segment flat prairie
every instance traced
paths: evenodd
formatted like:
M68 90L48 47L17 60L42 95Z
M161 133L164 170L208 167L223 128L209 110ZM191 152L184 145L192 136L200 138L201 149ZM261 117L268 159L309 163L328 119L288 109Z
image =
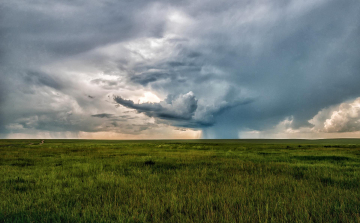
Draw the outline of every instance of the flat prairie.
M327 140L154 140L132 141L70 140L0 140L0 222L240 222L360 222L360 139L329 139Z

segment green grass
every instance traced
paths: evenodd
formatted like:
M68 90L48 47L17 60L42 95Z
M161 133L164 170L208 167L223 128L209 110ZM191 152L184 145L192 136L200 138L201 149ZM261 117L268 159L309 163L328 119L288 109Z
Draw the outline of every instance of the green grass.
M44 144L38 145L42 140L0 140L0 222L360 222L360 140L353 139L335 140L194 140L160 141L105 141L83 140L45 140Z

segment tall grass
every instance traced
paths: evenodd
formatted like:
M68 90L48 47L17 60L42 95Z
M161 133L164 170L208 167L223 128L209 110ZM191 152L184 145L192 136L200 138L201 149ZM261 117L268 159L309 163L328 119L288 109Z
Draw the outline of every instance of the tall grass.
M28 140L0 140L0 222L360 222L360 140L285 141L267 140L213 140L175 141L107 141L45 140L44 144L38 145L42 141Z

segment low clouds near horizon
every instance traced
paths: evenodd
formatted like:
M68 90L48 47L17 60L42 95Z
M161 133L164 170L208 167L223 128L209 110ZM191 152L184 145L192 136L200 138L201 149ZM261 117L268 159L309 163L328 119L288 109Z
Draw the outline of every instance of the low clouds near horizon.
M285 138L360 137L360 131L360 17L360 2L356 0L256 1L225 1L203 0L170 2L166 1L73 1L69 2L5 0L0 5L0 138L38 137L50 138Z

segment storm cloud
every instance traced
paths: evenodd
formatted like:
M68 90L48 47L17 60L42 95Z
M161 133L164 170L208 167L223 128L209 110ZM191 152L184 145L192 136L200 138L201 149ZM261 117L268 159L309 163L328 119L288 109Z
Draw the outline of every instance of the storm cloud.
M118 96L114 97L115 102L119 103L119 104L129 108L135 109L139 112L143 112L150 117L157 117L163 119L178 120L182 121L183 120L191 120L198 106L197 104L197 100L191 91L189 93L175 97L168 96L165 101L161 101L160 103L145 103L137 104L130 100L126 100Z
M96 114L92 115L92 117L103 118L109 118L113 117L113 114L102 113L100 114Z
M48 132L64 136L79 137L99 132L119 134L124 138L141 134L141 138L152 137L166 137L167 132L171 132L170 138L187 131L201 131L203 138L238 138L254 133L272 137L277 134L286 137L298 137L298 133L306 132L314 136L325 137L334 133L352 133L360 131L357 105L360 94L360 2L356 0L254 1L231 1L221 2L213 0L175 1L81 1L38 1L4 0L0 8L0 136L4 138L35 132Z

